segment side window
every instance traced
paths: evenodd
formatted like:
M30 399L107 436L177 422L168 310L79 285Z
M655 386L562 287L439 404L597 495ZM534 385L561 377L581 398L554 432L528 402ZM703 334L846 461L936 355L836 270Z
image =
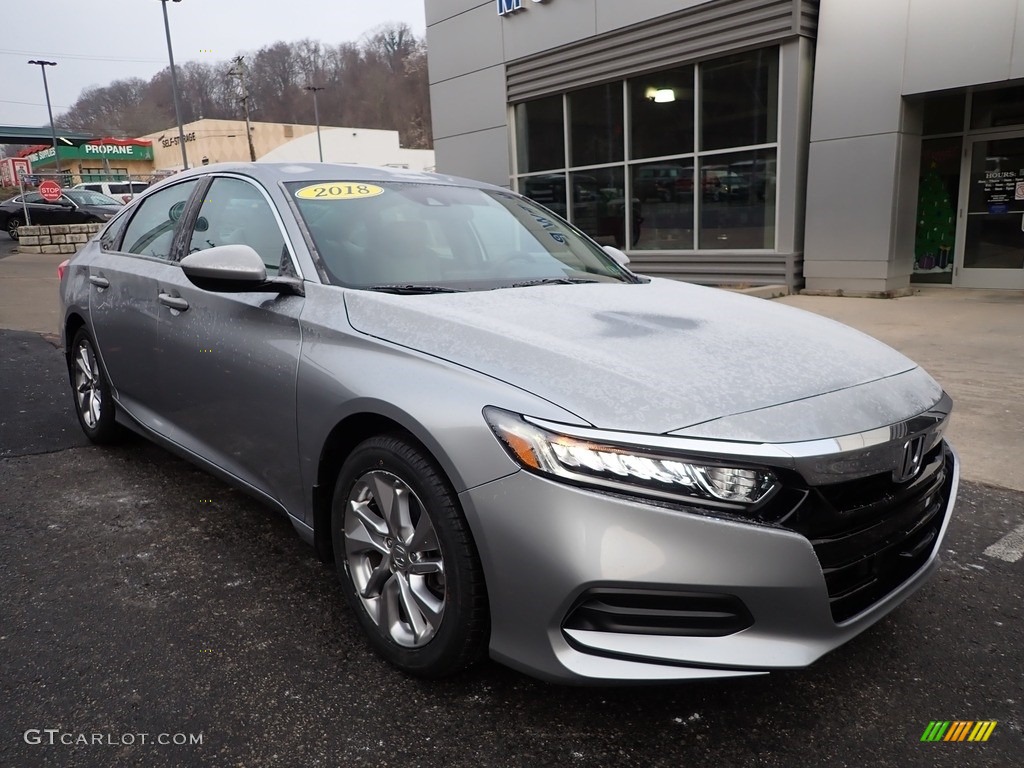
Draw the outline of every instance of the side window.
M249 245L260 255L266 267L268 275L278 275L283 259L287 273L289 265L284 239L271 206L255 186L240 179L221 177L214 180L208 191L199 213L189 247L189 253L214 247L232 244Z
M119 216L109 223L100 236L100 246L105 251L116 251L118 242L127 222L131 218L130 214Z
M41 194L36 192L25 194L24 198L24 202L28 204L36 204L44 202Z
M124 252L169 259L175 232L184 213L188 199L199 179L194 179L189 181L173 185L154 194L141 203L128 225L121 249Z

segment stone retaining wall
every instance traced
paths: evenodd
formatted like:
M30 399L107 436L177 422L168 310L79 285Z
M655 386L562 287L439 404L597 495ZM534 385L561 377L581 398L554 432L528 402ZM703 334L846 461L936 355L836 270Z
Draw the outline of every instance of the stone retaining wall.
M18 251L24 253L33 253L56 254L60 253L73 254L78 250L97 232L105 225L101 223L82 224L23 226L18 229Z

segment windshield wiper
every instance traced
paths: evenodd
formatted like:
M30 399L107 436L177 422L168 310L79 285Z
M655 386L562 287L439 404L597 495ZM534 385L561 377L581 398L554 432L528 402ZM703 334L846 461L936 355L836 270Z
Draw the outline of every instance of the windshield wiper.
M386 284L366 287L365 290L407 295L464 292L464 290L447 286L420 284Z
M595 283L600 281L588 278L564 277L549 277L536 279L514 283L507 287L517 288L520 287L528 287L540 285L572 284Z

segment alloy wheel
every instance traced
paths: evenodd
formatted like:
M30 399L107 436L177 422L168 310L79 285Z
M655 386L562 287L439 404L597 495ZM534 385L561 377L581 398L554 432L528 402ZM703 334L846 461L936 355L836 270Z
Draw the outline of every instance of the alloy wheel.
M79 411L86 426L90 429L96 429L102 414L103 401L100 383L100 376L98 364L95 354L89 341L83 338L76 347L73 360L74 372L75 393Z
M362 475L354 484L346 502L344 524L344 543L349 574L358 596L368 615L379 631L403 648L420 648L432 640L440 627L445 607L445 566L437 535L423 504L408 484L396 475L382 471L371 471Z

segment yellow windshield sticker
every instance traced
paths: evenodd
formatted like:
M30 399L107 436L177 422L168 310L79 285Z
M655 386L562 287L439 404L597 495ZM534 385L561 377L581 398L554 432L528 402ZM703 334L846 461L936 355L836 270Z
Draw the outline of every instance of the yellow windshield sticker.
M296 198L314 200L348 200L373 197L383 194L385 190L379 186L365 183L343 182L326 182L300 188L295 194Z

